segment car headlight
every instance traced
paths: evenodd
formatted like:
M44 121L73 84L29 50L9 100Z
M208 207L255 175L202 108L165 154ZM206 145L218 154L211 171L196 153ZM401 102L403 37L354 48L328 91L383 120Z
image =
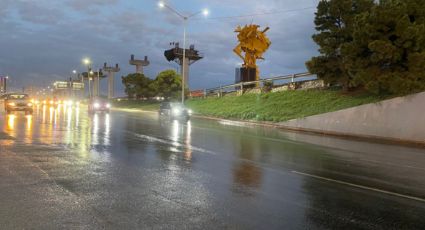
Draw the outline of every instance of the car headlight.
M186 110L188 111L188 115L189 113L190 115L194 112L190 109Z
M73 101L68 101L66 103L68 106L72 106L74 104Z
M32 106L33 104L32 103L28 103L27 106Z
M54 104L54 101L52 100L51 99L50 104Z
M106 107L109 108L112 106L108 103L107 105L106 103Z
M10 106L15 106L17 104L12 102L7 104Z
M95 103L93 104L94 108L99 108L100 106L100 104L99 103Z
M175 115L179 115L181 112L181 110L176 108L174 109L172 109L172 113Z

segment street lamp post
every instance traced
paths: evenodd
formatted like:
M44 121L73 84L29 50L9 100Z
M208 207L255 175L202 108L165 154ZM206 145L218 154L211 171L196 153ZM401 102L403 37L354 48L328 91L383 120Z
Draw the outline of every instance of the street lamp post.
M90 68L91 60L89 58L85 58L84 60L83 58L83 62L86 66L87 64L87 72L88 82L89 98L91 98L91 94L90 79L90 72L91 72ZM81 77L84 78L84 77L85 76Z
M188 19L197 15L201 13L205 15L203 16L208 16L209 12L206 8L203 10L187 16L182 14L164 2L160 1L157 5L161 8L167 8L178 16L183 20L183 53L182 74L182 96L181 100L183 105L185 100L185 96L186 74L186 46L186 31L187 23Z
M91 69L88 73L88 82L89 94L89 98L93 97L92 96L91 81L92 80L91 75L92 75L94 74L92 70Z
M72 98L75 98L74 85L74 77L78 76L77 75L77 70L73 70L72 73L73 74L70 79L70 86L71 94Z
M7 93L7 82L9 78L9 76L6 76L4 82L4 93Z
M99 77L100 73L100 68L97 72L97 78L95 82L96 86L96 92L94 92L94 96L99 96L100 94L100 75Z

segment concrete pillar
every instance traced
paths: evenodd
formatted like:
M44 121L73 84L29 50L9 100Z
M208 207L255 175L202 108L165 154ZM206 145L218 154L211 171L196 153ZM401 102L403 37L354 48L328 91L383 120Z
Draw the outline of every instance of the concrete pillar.
M142 65L136 65L136 73L143 74L144 74L143 67Z
M114 96L114 72L108 72L108 99L112 99Z
M104 63L103 71L107 72L108 76L108 99L112 99L114 96L114 77L115 73L120 71L119 65L117 64L116 63L115 67L107 66L107 63ZM130 65L131 63L131 61L135 61L134 60L130 60ZM134 57L132 54L132 59L134 59ZM137 68L137 65L136 66Z
M183 62L184 67L184 69L182 65L181 70L181 74L182 78L184 75L184 80L185 86L186 87L188 88L189 70L189 62L190 62L189 58L186 57L186 61ZM185 73L186 74L183 74L183 68Z
M99 86L100 80L99 82L99 78L97 75L93 77L93 96L99 96Z

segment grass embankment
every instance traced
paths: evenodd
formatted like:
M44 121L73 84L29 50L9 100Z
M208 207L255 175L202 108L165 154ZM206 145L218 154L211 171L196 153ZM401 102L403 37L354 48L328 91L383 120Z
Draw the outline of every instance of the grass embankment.
M159 103L157 102L140 101L130 100L123 100L121 101L114 101L113 103L113 107L129 109L138 109L146 111L157 111L159 108Z
M335 111L360 105L380 101L384 98L364 93L353 95L343 95L340 91L330 90L307 90L305 91L288 91L264 94L259 95L255 94L246 94L242 96L231 96L220 98L196 99L188 100L187 105L197 114L225 118L248 120L267 121L279 122L282 121Z

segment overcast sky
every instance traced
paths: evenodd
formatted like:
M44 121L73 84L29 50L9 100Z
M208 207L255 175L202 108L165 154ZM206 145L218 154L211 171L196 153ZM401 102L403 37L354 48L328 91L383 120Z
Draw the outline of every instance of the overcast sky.
M183 34L183 22L171 12L158 7L158 1L152 0L0 0L0 75L11 75L11 85L16 88L29 85L44 86L56 80L63 80L70 77L72 70L85 71L81 61L85 57L89 57L93 60L94 68L100 68L104 62L111 64L119 63L121 68L116 78L118 95L122 95L120 76L136 71L134 67L128 64L131 53L142 59L147 54L152 64L145 69L145 74L153 79L160 70L179 68L176 63L166 61L163 54L164 50L171 48L169 42L178 41L182 44ZM206 8L211 12L207 19L201 16L190 19L188 27L188 44L193 44L206 57L190 67L190 89L199 89L216 86L234 82L235 68L242 62L232 51L237 44L236 34L232 31L239 25L254 23L264 27L269 26L268 35L273 44L265 55L265 60L259 63L262 78L302 72L306 71L304 62L317 53L317 48L311 38L314 31L314 14L319 0L167 0L168 4L185 14L190 14ZM241 15L252 15L247 17L232 17Z

